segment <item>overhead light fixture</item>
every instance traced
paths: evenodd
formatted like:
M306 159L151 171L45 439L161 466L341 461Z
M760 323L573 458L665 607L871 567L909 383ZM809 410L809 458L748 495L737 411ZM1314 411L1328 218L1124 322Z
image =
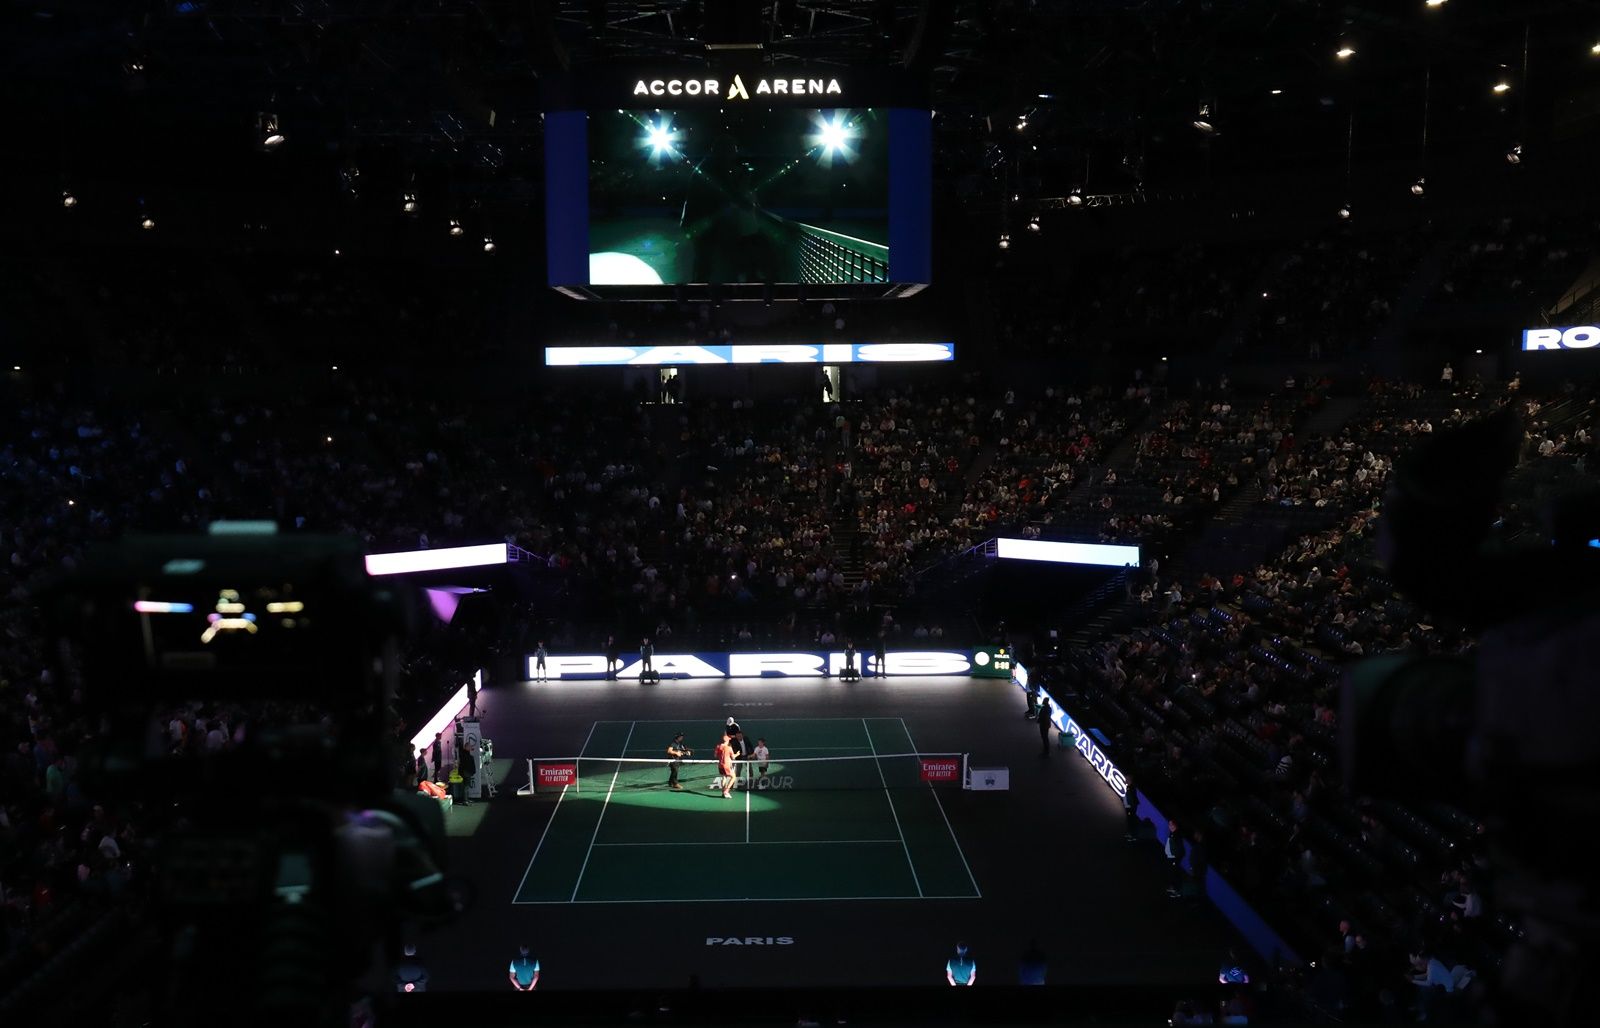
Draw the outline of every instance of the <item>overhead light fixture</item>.
M1006 233L1001 233L998 242L998 248L1002 250L1009 249L1010 243L1010 236Z
M1441 7L1445 4L1446 0L1425 0L1425 6L1432 8L1436 8Z
M419 206L417 196L414 192L405 192L403 196L402 209L405 214L415 214Z
M1204 135L1213 135L1217 133L1212 117L1212 111L1210 103L1201 103L1196 117L1191 124Z
M1270 90L1270 94L1275 96L1278 95L1282 95L1284 91L1280 88L1275 88Z
M485 235L483 243L483 252L490 254L496 252L496 244L492 237Z
M147 231L154 229L156 224L153 218L148 213L142 214L139 224L141 228Z
M69 190L63 190L61 197L61 205L65 208L73 208L77 206L78 200L74 194Z
M1481 355L1484 351L1480 348L1475 350L1475 354Z
M1027 226L1029 231L1037 232L1041 231L1040 219L1038 215L1033 215L1030 219Z
M1590 54L1600 56L1600 42L1596 42L1590 49Z
M1501 80L1492 87L1492 91L1497 94L1502 94L1510 90L1511 86L1509 82Z
M1509 165L1520 165L1522 158L1522 146L1519 144L1510 148L1505 155L1505 159Z
M1347 60L1357 52L1353 48L1347 45L1342 45L1336 52L1336 58L1343 60Z
M1349 220L1352 215L1351 204L1347 203L1340 206L1337 213L1340 220Z
M1081 206L1084 201L1081 187L1074 186L1070 192L1066 200L1067 204L1074 207Z
M451 237L461 237L464 233L464 229L459 220L455 218L449 219L448 232Z
M1021 118L1018 122L1016 126L1017 131L1022 132L1027 129L1027 122L1025 118Z
M1425 178L1419 177L1410 187L1410 192L1416 196L1422 196L1425 192Z
M263 150L269 152L274 151L286 141L286 136L282 130L278 116L271 112L261 112L258 116L258 137Z

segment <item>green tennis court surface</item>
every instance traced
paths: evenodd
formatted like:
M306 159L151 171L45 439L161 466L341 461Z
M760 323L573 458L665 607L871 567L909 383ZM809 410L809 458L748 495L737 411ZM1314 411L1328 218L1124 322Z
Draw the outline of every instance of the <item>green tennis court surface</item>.
M710 756L721 729L720 722L596 721L580 755L580 783L545 801L555 806L512 902L519 904L702 902L757 900L976 899L981 895L934 786L922 781L914 759L886 754L914 754L917 749L900 717L847 719L766 719L745 728L765 736L774 755L768 780L725 797L712 786L714 767L686 764L680 776L683 791L669 791L665 749L675 730L684 731L695 760ZM808 765L804 760L822 757L866 757L833 765ZM652 765L606 761L616 757L661 759ZM785 771L784 758L799 761Z

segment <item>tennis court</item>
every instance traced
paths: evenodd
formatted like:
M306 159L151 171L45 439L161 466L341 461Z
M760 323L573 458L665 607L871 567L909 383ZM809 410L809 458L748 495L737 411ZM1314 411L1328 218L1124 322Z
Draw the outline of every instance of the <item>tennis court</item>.
M519 798L517 802L555 804L512 901L517 904L924 899L978 899L981 893L941 802L939 789L960 788L959 781L937 786L922 779L922 756L960 756L919 754L903 719L894 716L854 718L752 719L742 724L749 742L765 737L773 755L767 776L747 767L730 799L712 786L716 767L695 762L710 756L723 727L719 721L596 721L578 755L578 781L548 798ZM675 731L683 731L694 756L680 771L681 792L669 790L666 748Z

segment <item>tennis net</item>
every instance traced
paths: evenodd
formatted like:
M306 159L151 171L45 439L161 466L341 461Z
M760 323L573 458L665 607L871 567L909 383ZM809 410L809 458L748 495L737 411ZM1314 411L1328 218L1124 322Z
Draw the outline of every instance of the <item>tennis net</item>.
M765 765L751 758L735 761L736 788L755 791L908 788L929 785L960 785L963 779L964 753L895 753L768 760ZM569 787L579 790L659 790L669 788L672 761L668 758L586 757L528 759L528 784L518 791L525 794ZM679 761L677 780L684 790L720 788L721 778L716 760L693 758Z

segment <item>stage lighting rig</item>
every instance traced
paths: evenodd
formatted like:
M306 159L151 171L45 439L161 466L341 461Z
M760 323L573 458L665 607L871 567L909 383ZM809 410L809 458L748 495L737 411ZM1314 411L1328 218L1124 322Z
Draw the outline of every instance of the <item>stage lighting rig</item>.
M452 237L461 237L464 233L464 229L460 221L455 218L449 219L448 234Z
M78 204L78 200L74 193L69 190L63 190L61 197L61 206L68 209L75 208Z

